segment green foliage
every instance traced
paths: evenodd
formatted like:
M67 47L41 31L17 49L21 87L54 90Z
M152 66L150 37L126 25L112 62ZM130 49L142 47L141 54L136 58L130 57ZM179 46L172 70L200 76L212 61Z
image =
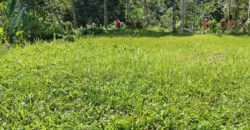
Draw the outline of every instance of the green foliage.
M221 3L217 1L213 1L208 7L208 13L207 11L205 16L215 20L218 22L225 17L225 15L223 11L224 6L223 4L225 3Z
M104 30L103 28L96 27L94 28L81 28L80 30L82 35L96 34L101 34L105 31Z
M0 26L2 26L4 19L5 21L5 17L4 13L5 15L6 3L5 2L1 2L0 5L0 22L1 22Z
M64 8L62 11L63 18L64 20L73 22L74 20L74 16L75 14L76 25L77 27L81 27L81 26L85 27L88 24L95 23L98 25L103 25L104 23L103 3L103 0L72 0L70 4L61 5L62 7L71 5L70 6L70 8ZM118 0L108 0L107 4L108 8L108 22L110 23L117 19L125 20L125 6L124 1Z
M34 41L36 39L50 39L54 38L54 36L58 38L61 38L68 33L66 22L62 22L58 10L59 10L56 5L58 1L52 1L54 2L43 0L34 1L26 0L28 1L14 0L8 0L7 5L5 11L6 18L4 26L4 42L14 43L21 42L24 40Z
M141 8L137 8L133 10L132 10L130 14L129 13L129 18L135 20L142 20L143 10Z
M28 34L27 31L31 29L35 24L34 20L33 20L27 11L26 6L25 8L25 3L22 2L24 1L16 0L8 0L6 8L6 13L5 11L6 18L3 29L3 41L8 43L13 44L14 42L18 42L20 36L21 38L24 33Z
M21 3L17 0L8 0L7 6L6 9L6 15L7 19L4 24L4 32L3 39L4 39L10 43L14 43L15 34L20 30L21 30L23 24L23 19L25 11Z
M64 38L73 34L80 28L78 32L85 35L88 34L100 34L106 31L103 30L104 18L104 0L27 0L3 0L0 4L0 27L2 22L5 23L3 40L6 42L14 43L12 42L36 41L37 39L50 40L54 38ZM183 31L192 33L195 31L199 32L201 29L201 22L206 18L215 19L218 23L222 18L226 18L232 15L233 21L241 21L247 17L247 0L231 0L232 5L231 7L227 6L229 1L215 0L184 0L183 6L180 5L180 0L175 0L175 12L173 13L174 0L143 0L139 1L131 0L109 0L107 3L107 18L110 25L106 30L111 31L116 30L112 23L116 19L120 19L124 24L126 20L137 21L142 22L146 29L152 29L164 31L172 31L173 27L178 24L173 23L173 17L177 23L183 20L183 29L178 28ZM232 28L228 28L227 32L239 33L246 32L247 29ZM211 32L216 32L218 29L218 25L212 24L214 25L210 28ZM98 28L88 28L86 25L95 23ZM77 37L80 33L79 33L73 37ZM119 29L125 29L125 26Z
M212 33L218 33L216 32L220 31L220 23L218 23L216 19L214 19L210 21L209 24L209 28Z
M208 35L195 35L189 37L185 36L151 37L100 37L79 39L72 43L61 41L55 41L51 43L40 42L23 48L18 47L12 48L7 52L0 50L0 125L1 129L210 129L250 129L250 98L249 93L250 75L250 52L249 37L241 36L242 37L224 36L220 37Z

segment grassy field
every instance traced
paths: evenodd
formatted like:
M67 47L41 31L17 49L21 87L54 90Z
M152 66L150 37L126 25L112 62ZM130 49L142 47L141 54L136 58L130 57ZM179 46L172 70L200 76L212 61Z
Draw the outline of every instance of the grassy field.
M110 37L104 36L78 39L73 44L62 41L55 41L51 43L39 43L22 48L18 47L8 50L0 49L0 128L7 129L11 128L28 129L130 129L209 129L250 129L250 37L244 36L235 37L231 36L194 35L193 36L139 37Z

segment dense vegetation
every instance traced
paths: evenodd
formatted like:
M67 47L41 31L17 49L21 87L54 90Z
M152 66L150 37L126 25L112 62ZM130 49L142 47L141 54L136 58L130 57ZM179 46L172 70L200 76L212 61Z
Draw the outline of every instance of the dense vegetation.
M171 129L250 129L250 124L250 85L250 37L239 37L225 36L219 37L207 35L196 35L185 37L176 36L158 37L114 37L102 37L78 39L73 43L62 41L55 41L51 43L41 42L22 48L18 47L12 48L7 52L3 48L0 52L0 126L4 129L40 129L44 128L51 129L130 129L158 129L162 128Z
M153 29L177 33L193 33L198 32L223 34L221 33L246 34L249 32L248 26L249 22L250 2L249 0L149 0L69 0L2 0L0 4L0 22L4 23L3 30L2 42L6 44L19 43L23 43L26 41L31 41L33 42L39 39L49 40L54 38L63 38L71 41L76 37L88 34L98 34L115 30L138 29Z

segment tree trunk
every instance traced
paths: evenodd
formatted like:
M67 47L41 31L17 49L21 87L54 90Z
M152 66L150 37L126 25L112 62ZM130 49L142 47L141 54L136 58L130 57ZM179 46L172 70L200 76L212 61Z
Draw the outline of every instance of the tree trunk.
M247 23L248 33L250 33L250 0L249 0L249 4L248 7L249 5L248 10L248 18Z
M63 29L64 27L58 15L60 13L56 11L57 10L52 9L54 20L56 20ZM49 4L54 5L56 5L52 2L54 1L48 0L47 0Z
M234 14L234 20L240 20L240 1L238 0L234 0L235 7L234 11L235 9Z
M201 22L199 22L199 17L200 7L198 3L199 0L195 0L195 7L197 10L195 14L196 14L196 22L197 24ZM198 26L194 26L195 31L197 29L199 25Z
M148 13L147 0L142 0L143 10L143 20L147 22Z
M104 24L105 28L107 28L108 22L108 17L107 4L107 0L104 0Z
M173 0L173 18L172 29L173 33L176 33L177 32L176 27L176 0Z
M185 19L184 21L185 13L185 9L184 0L181 0L181 23L180 21L181 26L180 24L181 32L184 32L184 23Z
M128 18L129 16L130 10L131 12L130 4L130 0L126 0L126 20L130 19Z
M72 8L73 22L73 26L76 27L77 25L76 11L75 2L76 1L72 0Z
M249 5L248 10L248 20L250 20L250 0L249 0L249 4L248 7Z
M228 19L231 19L231 10L232 0L228 0Z

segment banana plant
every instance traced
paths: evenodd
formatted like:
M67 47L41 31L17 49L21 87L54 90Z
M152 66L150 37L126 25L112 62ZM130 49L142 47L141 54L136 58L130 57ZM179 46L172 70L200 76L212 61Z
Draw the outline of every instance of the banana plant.
M15 37L18 31L19 32L24 32L30 28L33 25L26 21L27 13L23 3L22 0L8 0L7 6L6 9L6 15L7 19L4 24L3 29L3 37L2 42L5 43L13 44L15 41Z

